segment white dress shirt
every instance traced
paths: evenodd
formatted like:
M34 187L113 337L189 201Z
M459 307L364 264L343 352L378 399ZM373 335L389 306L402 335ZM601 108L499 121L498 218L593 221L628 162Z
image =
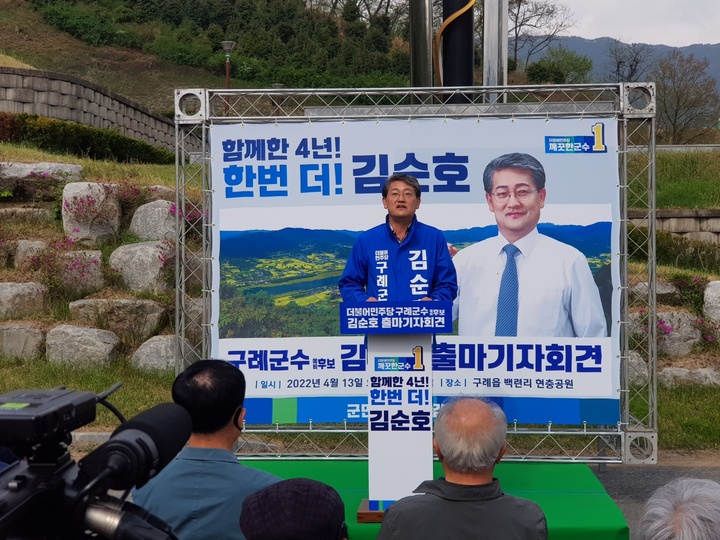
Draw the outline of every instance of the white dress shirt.
M575 248L534 231L514 243L521 251L516 257L519 287L519 302L517 336L522 337L607 337L606 322L598 289L584 255ZM458 278L458 294L453 307L453 316L459 319L459 335L476 336L494 336L500 282L507 258L502 249L509 242L500 234L460 250L453 258Z

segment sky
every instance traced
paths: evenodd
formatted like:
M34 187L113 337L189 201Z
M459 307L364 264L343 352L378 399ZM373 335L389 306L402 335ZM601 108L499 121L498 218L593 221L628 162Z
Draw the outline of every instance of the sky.
M655 45L661 44L676 47L681 47L694 44L720 44L720 0L605 0L601 2L589 0L558 0L568 8L577 24L563 34L591 39L602 37L611 37L627 43L645 43Z

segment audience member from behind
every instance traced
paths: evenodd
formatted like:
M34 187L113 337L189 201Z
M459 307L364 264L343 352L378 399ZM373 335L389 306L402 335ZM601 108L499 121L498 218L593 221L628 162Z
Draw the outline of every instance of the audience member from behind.
M688 478L678 478L657 489L645 505L644 513L639 523L639 540L717 540L720 536L720 484L711 480Z
M439 410L435 424L434 448L443 467L445 478L423 482L414 492L420 495L406 497L394 503L386 510L377 540L436 540L442 538L477 540L547 540L548 534L544 513L534 502L504 494L497 479L493 477L494 468L505 452L507 422L504 412L496 403L473 397L459 397L445 403Z
M345 520L344 504L337 491L329 485L310 479L297 478L282 481L272 485L247 497L243 504L240 520L240 527L248 540L347 540L348 536Z
M175 379L172 389L173 400L188 411L192 419L193 431L188 444L173 461L145 486L133 492L134 502L169 524L181 540L230 539L245 539L238 526L242 504L246 497L281 480L276 476L240 464L232 451L240 433L245 415L244 402L246 385L243 373L227 362L219 360L201 360L191 365Z

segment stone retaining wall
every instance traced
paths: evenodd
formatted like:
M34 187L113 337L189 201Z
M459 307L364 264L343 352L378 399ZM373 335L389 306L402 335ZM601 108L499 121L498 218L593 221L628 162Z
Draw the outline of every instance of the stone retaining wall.
M699 241L716 244L720 243L720 209L674 209L670 210L656 210L656 230L661 231L666 231ZM633 224L647 227L646 212L630 210L627 215Z
M35 114L39 116L80 123L99 128L116 130L122 135L147 142L152 145L175 152L175 127L173 121L153 113L148 109L106 89L87 81L71 76L43 71L0 67L0 112Z

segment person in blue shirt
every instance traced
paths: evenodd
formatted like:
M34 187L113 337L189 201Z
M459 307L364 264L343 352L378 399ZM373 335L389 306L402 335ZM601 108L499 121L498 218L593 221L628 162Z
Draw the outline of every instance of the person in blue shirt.
M170 525L180 540L231 539L246 540L238 525L243 503L246 497L281 480L277 476L240 464L231 449L241 433L245 412L243 405L246 387L245 378L241 371L224 360L201 360L191 365L175 379L172 389L173 401L186 409L192 418L192 433L187 445L173 461L143 487L133 491L133 502Z
M418 221L415 215L421 204L421 188L416 178L410 175L396 174L389 177L382 189L383 206L388 212L384 223L361 234L356 241L339 282L340 293L345 302L382 301L401 302L419 300L430 300L453 301L457 293L457 277L447 243L441 231Z

